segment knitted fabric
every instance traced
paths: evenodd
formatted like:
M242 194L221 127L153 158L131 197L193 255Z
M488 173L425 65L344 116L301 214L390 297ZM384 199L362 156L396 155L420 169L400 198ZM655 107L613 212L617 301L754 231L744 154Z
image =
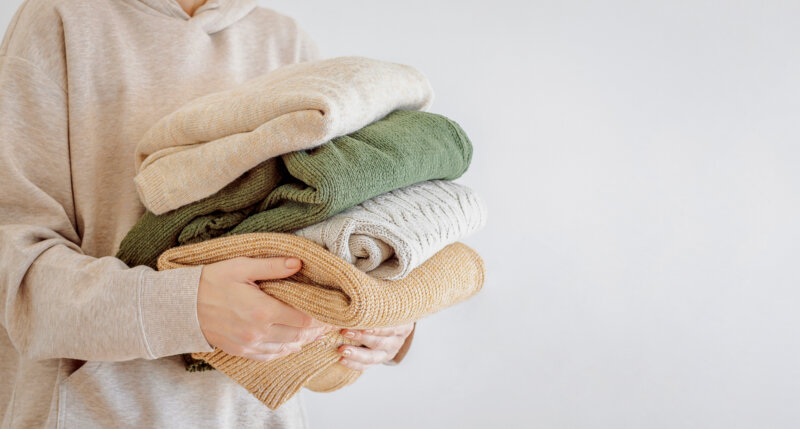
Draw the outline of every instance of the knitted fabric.
M336 326L360 329L395 326L411 322L467 299L479 291L484 282L485 270L483 262L475 251L460 242L448 245L402 279L395 281L375 279L311 241L293 234L267 233L253 233L219 238L167 250L158 258L158 269L163 270L212 263L241 256L254 257L294 256L304 261L300 271L287 279L256 282L264 292L322 321ZM191 356L204 360L239 383L270 408L277 408L305 385L320 391L330 391L353 382L358 375L335 364L338 359L337 349L346 340L335 331L321 339L306 345L298 352L266 363L229 355L218 349L209 353L195 353Z
M273 158L252 169L212 196L173 211L158 216L147 210L122 240L116 256L130 267L144 265L156 268L157 258L163 251L181 244L181 236L186 226L196 219L203 219L203 230L191 230L190 237L194 240L198 241L220 235L240 222L255 210L255 205L264 200L278 185L284 170L279 158Z
M284 232L312 225L365 200L395 189L431 179L453 179L460 176L468 167L472 153L471 143L458 125L443 116L416 111L397 111L354 133L334 139L330 143L309 151L294 152L261 164L213 196L162 215L146 212L121 242L117 257L130 266L141 265L155 266L158 255L171 247L198 242L223 235L256 232ZM275 188L282 175L283 184Z
M161 214L212 195L244 173L267 159L289 152L315 147L332 139L355 131L395 110L418 110L427 108L432 101L433 92L426 77L410 66L357 57L345 57L289 65L247 81L229 90L213 93L196 99L161 119L145 133L136 148L136 188L142 202L152 213Z
M402 278L443 247L466 237L483 226L486 220L486 211L480 199L470 188L449 181L436 180L423 182L385 193L346 210L324 221L299 230L294 233L311 240L374 277L389 280Z
M232 234L259 231L290 232L320 222L343 210L383 193L423 181L435 179L453 180L461 176L469 166L472 154L472 145L465 133L456 123L440 115L411 111L397 111L359 131L336 139L334 144L325 145L310 151L300 151L282 156L289 174L287 181L272 192L259 210L231 230Z

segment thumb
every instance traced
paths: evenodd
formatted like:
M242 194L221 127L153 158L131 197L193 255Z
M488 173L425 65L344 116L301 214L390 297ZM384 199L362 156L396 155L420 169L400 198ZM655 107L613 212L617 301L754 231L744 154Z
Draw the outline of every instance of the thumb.
M249 281L281 279L292 275L299 271L302 266L302 262L299 258L288 257L256 258L244 257L237 261L237 269Z

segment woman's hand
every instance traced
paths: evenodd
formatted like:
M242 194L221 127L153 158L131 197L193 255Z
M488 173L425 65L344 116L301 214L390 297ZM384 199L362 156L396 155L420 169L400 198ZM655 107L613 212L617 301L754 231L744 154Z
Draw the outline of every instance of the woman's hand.
M300 350L303 345L313 341L325 332L335 329L262 292L255 281L286 278L297 272L303 263L297 258L254 258L240 257L203 266L198 291L198 319L203 333L209 344L230 354L260 361L268 361Z
M339 348L339 352L342 356L340 363L351 369L362 371L373 365L388 362L394 358L414 328L414 322L401 326L389 328L380 328L364 330L341 330L343 335L360 343L363 347L344 345Z

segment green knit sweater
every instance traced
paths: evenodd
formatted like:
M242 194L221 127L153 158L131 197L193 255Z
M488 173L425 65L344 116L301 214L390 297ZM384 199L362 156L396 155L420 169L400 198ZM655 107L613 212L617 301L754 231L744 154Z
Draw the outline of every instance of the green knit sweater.
M471 160L472 146L464 131L454 122L440 115L416 111L396 111L352 134L336 138L326 144L310 150L294 152L269 160L250 171L217 193L205 199L158 216L147 212L123 239L117 256L130 266L143 265L155 267L158 256L164 251L174 246L202 241L219 236L255 232L290 232L324 220L339 212L380 194L426 180L441 179L453 180L465 172Z
M272 158L247 172L230 184L213 195L204 199L158 216L148 210L124 237L116 256L130 266L146 265L155 269L158 256L166 250L181 244L187 236L212 238L225 232L246 218L278 185L283 175L283 167L279 158ZM203 219L206 230L192 230L188 233L186 226L199 219Z

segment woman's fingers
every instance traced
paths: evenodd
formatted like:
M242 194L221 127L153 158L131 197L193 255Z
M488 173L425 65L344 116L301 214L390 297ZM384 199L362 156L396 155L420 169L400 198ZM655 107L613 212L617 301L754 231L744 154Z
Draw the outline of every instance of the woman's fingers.
M313 341L332 327L298 310L263 292L254 286L258 280L286 278L301 269L301 261L296 258L235 258L203 266L197 292L197 314L201 330L209 344L233 355L262 360L270 359L297 351L302 345Z
M363 330L356 330L344 329L340 332L346 337L362 343L362 344L372 348L379 347L383 338L399 337L404 340L411 332L415 326L412 322L408 324L395 327L375 328Z
M362 371L368 368L369 366L381 363L390 360L387 351L383 350L375 350L363 347L347 346L340 346L339 351L343 358L338 362L351 369Z
M283 325L300 328L319 328L327 325L305 313L298 310L266 294L262 294L253 298L253 303L256 307L253 311L253 318L258 321L266 324Z
M395 327L377 328L362 330L355 330L345 329L341 331L342 335L359 343L364 347L344 345L340 347L339 351L342 356L340 363L352 369L362 371L372 365L383 363L393 359L413 329L414 323Z
M198 320L203 333L210 344L230 354L258 360L271 360L300 350L303 345L313 341L326 332L337 329L266 294L255 287L257 281L286 278L301 269L302 263L298 258L248 258L242 257L205 265L202 270L198 290ZM363 369L370 365L386 362L394 357L413 328L413 323L396 327L370 329L362 331L345 331L346 336L364 344L365 348L346 346L342 351L344 357L343 364L355 369Z
M297 272L302 266L302 262L298 258L288 257L256 258L242 257L230 259L232 265L238 276L241 276L245 282L253 282L259 280L270 280L286 278Z
M355 331L345 330L343 334L345 337L350 338L371 349L378 349L388 351L396 347L399 348L399 345L402 345L403 337L396 335L384 336L375 334L371 335L364 333L364 331Z

